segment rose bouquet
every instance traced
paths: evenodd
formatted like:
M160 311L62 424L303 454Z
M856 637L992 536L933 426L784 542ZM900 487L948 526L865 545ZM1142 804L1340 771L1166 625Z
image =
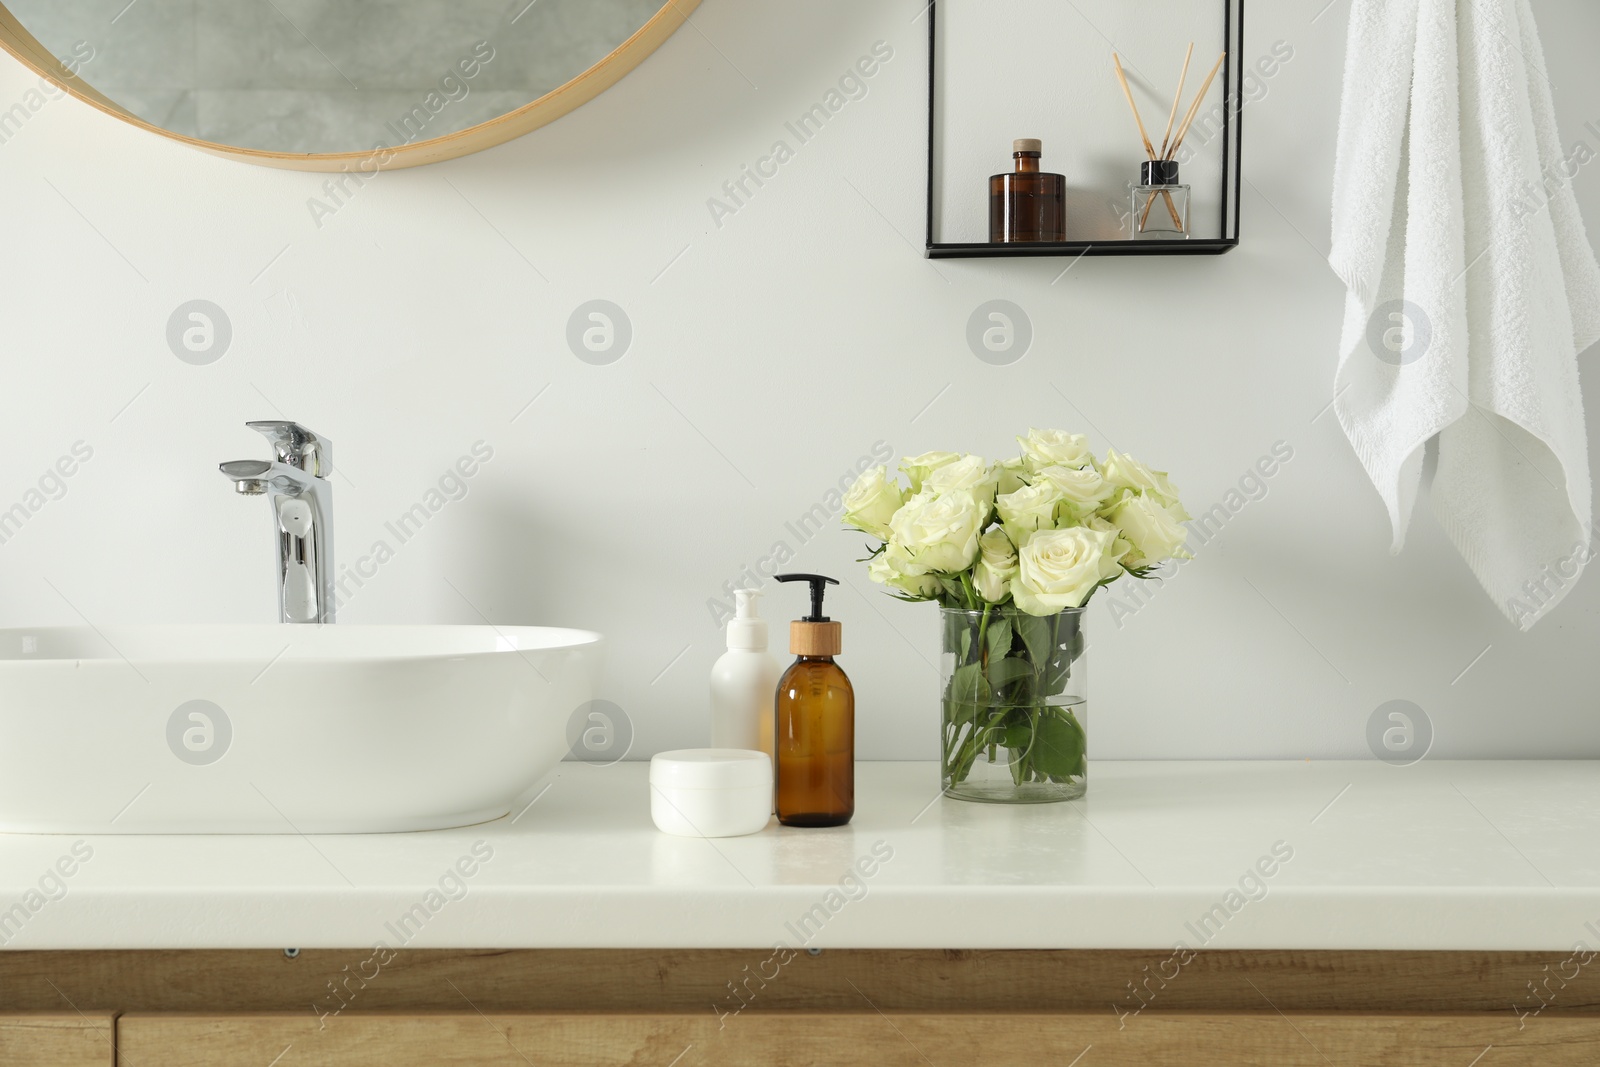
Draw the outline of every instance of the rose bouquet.
M866 558L869 577L907 601L937 601L943 609L944 693L944 773L947 792L972 799L1058 799L1082 794L1086 756L1082 683L1073 685L1074 665L1083 655L1082 609L1096 590L1125 576L1144 578L1162 561L1185 556L1186 514L1167 475L1114 450L1097 463L1082 435L1030 429L1016 458L994 462L972 455L936 451L901 461L907 487L881 466L863 473L844 499L844 522L878 540ZM1009 781L964 785L980 763L1003 768Z

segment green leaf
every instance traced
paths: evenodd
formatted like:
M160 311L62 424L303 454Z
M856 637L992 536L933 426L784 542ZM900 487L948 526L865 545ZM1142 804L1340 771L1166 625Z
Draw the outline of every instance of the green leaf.
M1082 616L1075 614L1063 614L1058 618L1055 642L1059 649L1064 649L1068 662L1074 662L1082 656L1086 644L1082 626Z
M1049 619L1049 640L1048 659L1040 673L1041 695L1047 697L1063 693L1070 675L1070 667L1076 656L1071 647L1077 644L1081 654L1081 641L1080 616L1073 614L1060 614Z
M1071 713L1049 708L1041 717L1035 730L1034 747L1031 756L1035 768L1042 774L1059 781L1083 775L1086 752L1086 740L1082 727Z
M995 613L988 623L985 635L986 657L991 662L1003 656L1010 650L1012 633L1010 620L1003 614Z
M868 556L857 560L855 562L866 563L870 562L887 549L887 543L879 543L877 547L873 548L869 545L867 546Z
M947 728L955 734L959 734L962 727L973 722L976 716L977 709L976 705L953 700L945 700L945 720Z
M1063 652L1057 651L1054 657L1040 673L1041 696L1055 696L1065 691L1066 684L1070 677L1071 659Z
M1008 656L989 660L988 679L993 690L998 691L1005 686L1022 678L1032 678L1035 669L1025 658L1018 656Z
M954 613L941 610L942 638L941 652L956 653L959 649L959 636L964 628L962 619Z
M1048 618L1028 615L1020 612L1015 615L1015 627L1022 640L1033 663L1037 665L1043 665L1048 661L1050 649L1050 622Z
M987 705L992 698L992 689L983 676L981 663L973 662L957 668L952 675L949 699L964 704Z
M1033 731L1027 722L1014 722L1006 727L1003 735L1002 744L1009 749L1023 751L1028 749L1033 737Z

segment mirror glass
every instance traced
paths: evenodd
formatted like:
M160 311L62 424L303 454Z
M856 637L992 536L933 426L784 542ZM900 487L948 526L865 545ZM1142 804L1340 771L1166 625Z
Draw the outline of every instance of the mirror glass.
M645 25L661 9L663 0L5 0L4 6L49 53L75 65L81 80L131 114L176 134L232 146L286 153L358 152L426 140L474 126L521 107L584 73Z

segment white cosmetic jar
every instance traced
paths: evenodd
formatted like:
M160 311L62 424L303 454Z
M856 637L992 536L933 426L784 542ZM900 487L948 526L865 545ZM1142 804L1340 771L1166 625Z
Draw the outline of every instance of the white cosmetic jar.
M649 774L652 819L659 830L670 835L702 838L740 836L758 832L767 825L773 808L773 771L770 757L762 751L731 749L690 749L665 752L652 757Z

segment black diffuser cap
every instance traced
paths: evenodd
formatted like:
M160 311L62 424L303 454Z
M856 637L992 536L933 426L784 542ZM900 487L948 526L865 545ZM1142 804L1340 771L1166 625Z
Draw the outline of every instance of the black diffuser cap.
M1141 163L1141 184L1148 186L1162 186L1179 184L1179 163L1174 160L1155 160Z
M811 609L810 614L802 618L802 622L827 622L831 620L823 614L823 601L827 584L840 584L837 580L822 575L799 573L773 576L777 582L788 582L805 581L810 583Z

